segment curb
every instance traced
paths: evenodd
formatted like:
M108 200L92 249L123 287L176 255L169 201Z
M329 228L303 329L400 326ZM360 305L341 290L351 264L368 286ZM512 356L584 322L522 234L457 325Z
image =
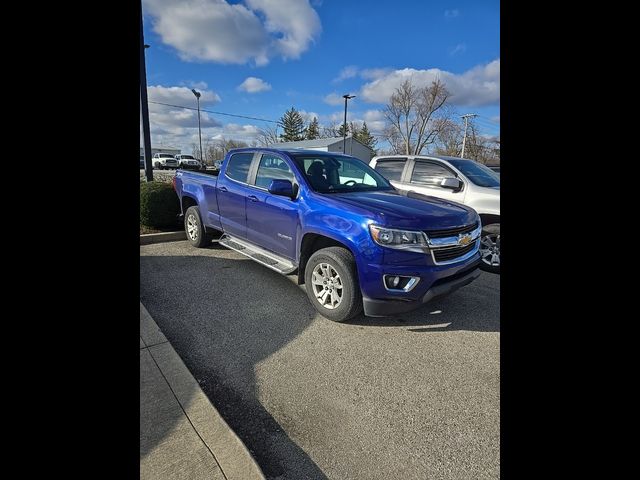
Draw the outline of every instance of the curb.
M148 234L144 234L140 235L140 245L144 245L158 243L168 242L175 241L186 240L186 234L184 230L173 232L168 232Z
M161 331L142 303L140 302L140 328L141 346L143 341L175 395L192 427L212 454L227 480L266 480L260 468L245 445L225 421L201 389L198 383Z

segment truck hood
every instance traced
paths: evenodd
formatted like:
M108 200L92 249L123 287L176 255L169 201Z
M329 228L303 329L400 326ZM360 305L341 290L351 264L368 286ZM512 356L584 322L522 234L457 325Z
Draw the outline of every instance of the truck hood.
M369 192L356 192L325 195L338 202L366 210L376 217L378 223L391 228L406 228L422 230L460 227L475 223L478 214L471 208L458 203L413 192L397 191L371 191Z

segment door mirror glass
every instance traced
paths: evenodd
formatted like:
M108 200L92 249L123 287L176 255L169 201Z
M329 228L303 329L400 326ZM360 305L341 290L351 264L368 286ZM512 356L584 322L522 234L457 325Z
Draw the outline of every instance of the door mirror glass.
M460 179L452 177L445 177L447 178L443 178L440 184L441 187L450 189L455 190L453 191L460 190L462 187L462 182Z
M292 182L289 180L279 179L275 179L271 181L268 189L269 193L274 195L285 196L293 199L295 197Z

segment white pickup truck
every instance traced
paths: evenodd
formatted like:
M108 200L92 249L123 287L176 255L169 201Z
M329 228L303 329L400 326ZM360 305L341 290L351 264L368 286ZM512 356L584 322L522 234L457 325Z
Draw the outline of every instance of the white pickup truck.
M483 225L480 248L482 259L481 269L495 273L500 273L500 175L489 168L475 161L456 157L429 155L413 156L409 155L375 156L369 165L384 176L398 189L451 200L471 207L478 212Z
M172 154L166 153L155 153L152 160L153 168L162 170L167 169L178 169L178 162Z

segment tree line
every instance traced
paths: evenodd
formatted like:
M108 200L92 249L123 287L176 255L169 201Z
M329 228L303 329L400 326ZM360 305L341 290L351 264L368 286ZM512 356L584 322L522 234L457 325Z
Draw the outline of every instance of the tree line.
M256 138L250 143L231 139L207 140L203 148L205 155L201 157L198 144L193 144L193 154L198 158L204 158L206 163L223 158L229 149L253 146L269 146L277 143L338 137L351 134L356 140L372 149L376 155L402 154L407 155L419 155L429 153L461 157L465 129L461 123L453 119L458 117L451 103L451 94L442 81L437 79L425 86L416 86L411 79L407 79L394 91L384 109L385 126L382 132L375 135L370 132L366 122L351 122L321 126L315 116L307 124L301 113L293 107L283 113L276 126L260 129ZM493 139L480 135L474 121L470 120L467 127L464 157L483 163L500 163L500 139ZM377 136L389 143L389 149L377 149Z

